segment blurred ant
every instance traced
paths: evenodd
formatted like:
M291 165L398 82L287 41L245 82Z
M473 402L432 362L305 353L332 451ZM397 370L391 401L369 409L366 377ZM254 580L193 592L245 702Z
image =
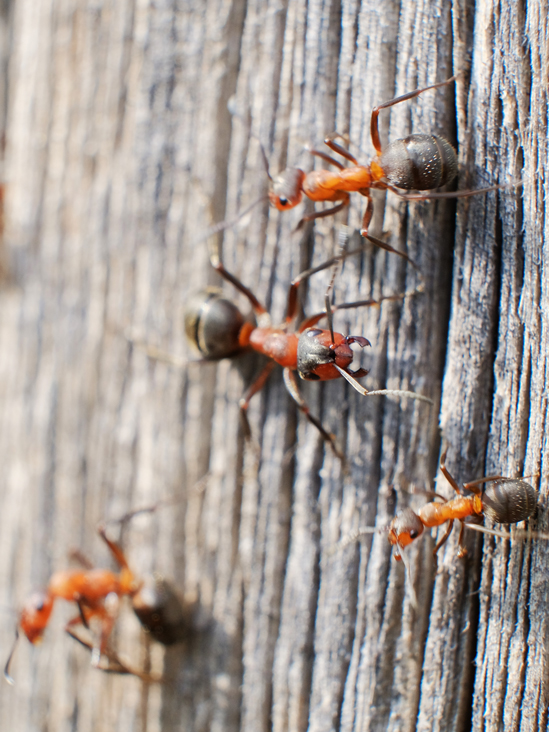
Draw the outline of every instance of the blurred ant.
M499 186L470 190L423 194L405 194L402 190L430 191L453 181L458 171L457 154L448 140L436 135L416 134L394 141L383 152L378 127L378 118L380 111L417 96L428 90L448 85L455 80L455 76L445 81L404 94L374 108L372 112L370 129L372 142L378 157L368 165L360 165L354 156L334 140L342 135L335 134L324 141L330 149L352 163L352 167L346 167L332 156L317 150L310 150L311 154L336 167L338 171L316 170L307 173L297 168L288 168L271 180L269 198L271 205L281 211L292 209L300 203L303 194L313 201L341 202L327 210L317 211L302 218L298 227L307 221L333 215L349 205L350 199L349 192L358 192L367 199L360 232L365 237L374 212L370 189L387 189L407 200L420 200L464 197L496 190ZM407 255L376 239L373 243L388 251L397 254L413 264Z
M33 645L41 641L57 599L75 602L79 613L67 623L65 630L73 638L92 651L92 665L104 671L134 675L148 682L158 682L161 678L135 670L119 659L109 646L109 640L118 612L121 597L128 596L131 600L133 609L144 629L155 639L165 645L170 645L182 639L188 631L189 621L189 609L184 607L171 587L164 579L153 575L139 580L129 567L121 547L107 537L104 524L98 527L99 536L104 540L120 569L118 573L105 569L94 568L78 551L72 554L85 568L55 572L51 578L46 589L32 594L20 612L15 640L4 670L4 678L11 684L15 683L9 673L9 668L19 636L19 628ZM88 630L92 621L98 621L100 629L99 637L91 643L76 631L76 626L82 625Z
M421 535L425 528L439 527L448 521L448 527L442 538L438 541L433 551L435 557L448 538L452 530L454 520L460 521L461 527L459 538L458 557L466 556L467 551L462 542L465 527L502 538L510 539L512 534L499 530L494 530L477 524L465 522L465 518L485 516L497 523L513 524L528 519L535 511L537 504L537 493L533 487L522 479L508 478L501 476L486 476L465 484L461 488L445 466L446 450L441 457L440 470L457 493L455 498L448 500L436 493L432 494L442 502L433 501L426 504L417 511L407 508L398 511L388 527L381 529L366 527L360 529L341 544L346 545L365 534L387 531L390 545L395 546L395 559L399 560L403 558L401 551ZM531 535L537 538L549 538L547 534L537 533ZM463 490L473 492L471 496L464 495ZM479 486L486 484L484 490Z
M222 297L219 289L211 288L198 292L191 300L185 312L185 330L188 339L206 361L214 361L233 356L250 348L271 359L239 401L247 437L250 437L250 430L246 415L251 397L263 388L276 363L282 366L285 386L301 411L318 430L339 458L344 459L333 437L311 413L298 388L295 372L304 380L321 381L343 377L362 395L391 395L415 399L433 404L429 398L409 391L385 390L368 391L356 381L368 373L366 369L350 370L354 355L350 346L354 343L363 348L371 343L362 336L345 336L333 330L332 315L335 311L363 306L379 305L384 300L401 300L406 295L395 295L331 306L329 300L330 286L326 295L326 310L304 319L296 332L289 332L289 328L296 317L298 308L297 293L299 284L312 275L338 263L343 259L362 250L362 248L346 252L300 274L291 282L288 293L287 315L284 323L278 327L272 327L270 315L252 292L223 266L218 252L210 251L210 261L215 270L249 300L257 322L246 318L234 303ZM186 364L165 353L130 338L129 340L143 346L150 357L180 366ZM329 329L320 329L315 326L324 317L328 318ZM349 236L347 227L342 227L342 252Z

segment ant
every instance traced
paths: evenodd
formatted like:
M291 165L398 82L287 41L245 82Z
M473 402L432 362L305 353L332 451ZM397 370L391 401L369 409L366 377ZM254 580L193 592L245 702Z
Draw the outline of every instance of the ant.
M398 511L388 527L380 530L368 527L360 528L350 539L343 541L345 545L365 534L386 531L391 545L395 547L395 559L399 560L403 558L401 551L421 535L425 528L439 527L448 521L448 527L442 538L438 541L433 551L435 557L448 538L452 530L454 520L461 521L458 556L463 557L468 553L462 542L465 527L507 539L511 539L511 534L470 523L465 523L465 518L485 516L497 523L512 524L528 519L535 511L537 504L537 494L534 488L522 479L508 478L501 476L486 476L465 484L461 488L445 466L446 452L446 449L440 460L440 470L458 495L449 500L434 492L434 497L439 498L441 502L433 501L426 504L417 511L407 508ZM536 538L549 538L547 534L535 533ZM464 495L463 490L472 492L474 495Z
M192 298L185 312L185 330L188 339L205 361L217 361L250 349L257 351L270 359L256 379L246 391L239 402L247 438L251 433L246 414L252 397L263 388L276 363L282 366L285 386L301 411L331 446L337 456L343 460L334 437L310 411L299 391L295 371L303 380L322 381L343 377L362 395L391 395L416 399L432 404L429 398L409 391L395 390L368 391L356 381L368 373L363 367L353 372L350 368L354 355L350 345L355 343L362 348L372 344L362 336L345 336L334 331L332 321L333 312L356 307L378 305L385 300L400 300L406 295L395 295L331 306L329 300L330 285L326 294L326 310L305 319L294 333L288 330L298 314L297 291L300 283L314 274L340 262L345 258L363 250L346 251L320 265L301 273L291 282L288 293L287 315L284 324L273 328L269 313L252 292L224 267L219 252L210 251L210 262L218 273L248 299L257 322L246 318L233 302L222 297L220 289L210 288L199 292ZM156 349L144 346L150 357L180 366L184 363ZM328 317L329 329L322 329L315 326L324 317ZM342 252L349 236L347 227L342 227Z
M134 675L148 682L156 682L162 679L133 669L121 660L109 647L109 640L118 612L120 599L125 595L131 599L133 609L144 629L154 638L165 645L170 645L182 639L188 630L188 608L184 608L168 582L162 578L155 576L138 579L129 567L121 547L107 537L104 524L98 527L99 536L104 540L120 569L118 573L105 569L94 568L78 551L72 554L85 568L60 571L53 574L46 589L34 593L30 596L20 612L15 640L4 670L4 678L11 684L15 683L9 673L9 668L16 646L20 629L32 644L40 642L47 626L56 600L60 599L76 603L79 613L67 623L65 630L73 638L92 651L92 665L104 671ZM75 627L81 625L88 629L91 621L98 621L100 628L99 637L91 643L76 631ZM107 665L101 665L103 659L107 660Z
M473 190L421 194L405 194L402 190L430 191L453 181L458 171L457 154L448 140L436 135L414 134L393 142L383 152L378 127L378 117L381 110L418 96L428 90L451 84L457 77L453 76L448 80L401 95L374 108L371 116L370 135L378 157L368 165L360 165L354 156L334 140L341 136L336 133L323 141L330 149L352 163L352 167L346 167L332 156L317 150L310 150L311 154L336 167L338 171L316 170L307 173L297 168L288 168L270 181L269 198L271 205L281 211L292 209L300 203L303 194L313 201L340 202L331 208L313 213L302 218L297 228L305 222L335 214L350 204L349 192L358 192L367 199L360 232L366 238L373 213L373 204L370 189L387 189L407 200L420 200L463 197L493 191L501 186L495 186ZM374 238L374 244L401 257L414 264L406 254Z

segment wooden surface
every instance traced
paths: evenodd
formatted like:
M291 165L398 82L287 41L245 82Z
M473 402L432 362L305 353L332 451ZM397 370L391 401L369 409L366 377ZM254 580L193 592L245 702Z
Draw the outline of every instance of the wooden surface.
M546 376L548 347L547 96L549 67L546 2L319 0L217 0L182 2L12 0L3 6L2 58L7 59L5 146L6 224L3 255L9 268L0 293L0 496L0 649L8 657L17 607L79 548L102 567L110 560L94 529L98 521L176 494L180 501L131 522L122 539L135 572L161 571L199 609L194 640L166 651L151 644L151 662L167 682L147 688L136 678L107 675L89 667L89 655L62 632L73 610L60 602L40 648L21 642L12 669L17 685L0 687L0 723L2 730L217 732L477 730L535 732L548 726L547 543L512 544L468 534L469 558L458 560L454 535L433 565L429 535L409 551L418 608L383 533L335 552L334 545L360 525L386 526L397 507L426 500L412 490L433 487L442 439L449 445L448 466L460 482L487 474L532 475L541 499L535 527L547 528ZM192 359L184 338L183 311L190 292L218 281L209 266L203 233L215 222L232 216L268 188L257 140L265 146L272 173L290 165L313 166L306 144L317 145L332 130L347 132L365 161L372 156L368 119L373 106L405 91L446 79L456 72L457 83L381 113L383 142L414 132L438 132L459 145L460 189L523 180L523 186L463 200L406 205L393 195L378 195L372 232L387 235L419 263L426 291L397 304L336 314L336 329L370 338L363 360L366 386L412 389L434 398L437 406L359 395L343 383L301 384L302 393L348 455L347 471L295 409L277 370L249 410L254 442L244 442L237 401L260 364L253 356L180 370L151 360L122 336L128 328L154 345ZM337 238L336 222L329 218L296 235L292 231L309 203L283 215L262 204L222 237L224 263L265 301L276 322L283 318L288 281L305 267L331 255ZM363 256L347 260L336 282L337 301L410 291L419 285L418 273L396 257L368 248ZM131 611L124 607L114 639L122 655L143 666L147 647ZM305 312L322 309L329 272L313 277L302 293ZM350 211L336 220L358 226L365 201L355 194ZM450 486L437 478L437 491L450 496Z

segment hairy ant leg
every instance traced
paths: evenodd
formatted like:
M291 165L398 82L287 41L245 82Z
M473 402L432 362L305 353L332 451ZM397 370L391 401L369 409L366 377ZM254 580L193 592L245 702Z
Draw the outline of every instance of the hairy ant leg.
M344 463L345 457L338 447L334 435L326 430L318 418L311 414L310 410L306 402L300 392L295 374L296 373L286 367L283 371L283 377L287 390L294 400L300 410L305 416L316 428L320 433L322 437L331 447L337 457Z
M254 395L263 389L272 371L276 365L274 361L268 361L265 365L260 373L256 378L252 384L248 387L239 401L240 412L242 421L244 426L245 439L251 439L252 433L247 414L250 402Z
M106 665L100 661L94 667L106 673L111 673L135 676L145 683L162 683L162 677L158 675L145 673L133 667L120 659L118 655L107 647L101 657L108 663ZM79 635L74 628L68 627L66 629L67 634L85 648L89 650L93 655L95 651L94 645L84 638Z
M429 86L417 89L394 98L375 107L372 111L370 125L370 132L373 145L378 155L382 155L382 147L379 133L378 120L379 114L382 109L386 109L400 103L416 97L426 91L439 88L448 85L456 80L458 76L453 76L446 80Z

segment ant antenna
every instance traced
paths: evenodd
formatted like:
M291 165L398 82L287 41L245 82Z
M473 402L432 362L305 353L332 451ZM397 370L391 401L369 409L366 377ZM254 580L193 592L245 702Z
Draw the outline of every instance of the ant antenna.
M264 194L240 211L231 219L225 220L218 223L209 228L206 232L195 241L195 244L198 244L220 232L233 227L257 205L268 200L268 195Z
M346 252L346 247L352 235L352 231L350 227L343 225L340 228L338 235L339 248L340 252L336 259L335 265L333 269L332 276L325 295L325 307L332 343L335 343L333 324L333 313L330 301L330 296L333 290L336 275L340 264L346 257L349 253Z
M19 631L16 625L15 632L15 638L8 658L4 670L4 677L7 683L11 685L15 684L14 678L10 675L9 670L10 665L15 651L19 636Z
M370 527L366 526L364 527L360 527L355 531L347 535L336 544L332 548L328 550L328 555L331 555L344 549L358 541L361 538L366 535L386 532L387 528L385 527Z
M331 340L332 344L336 343L335 342L334 332L333 325L333 312L331 307L330 298L330 292L331 284L329 289L325 295L325 305L326 315L330 332Z
M265 169L269 180L272 181L272 177L269 171L269 165L268 160L265 149L262 143L258 140L262 158Z
M150 344L143 338L138 336L132 328L127 328L124 332L124 337L129 344L143 352L152 360L162 362L180 369L185 369L189 364L200 363L207 363L206 359L198 360L189 360L172 354L156 347Z
M405 552L399 552L399 556L402 561L404 565L408 582L410 597L410 601L413 608L417 611L418 605L417 597L413 583L411 568L411 564L409 558Z
M411 391L403 390L391 390L385 389L368 391L347 371L334 363L333 365L355 390L364 396L373 396L378 395L389 396L393 396L412 399L425 402L434 407L434 401L423 395Z

